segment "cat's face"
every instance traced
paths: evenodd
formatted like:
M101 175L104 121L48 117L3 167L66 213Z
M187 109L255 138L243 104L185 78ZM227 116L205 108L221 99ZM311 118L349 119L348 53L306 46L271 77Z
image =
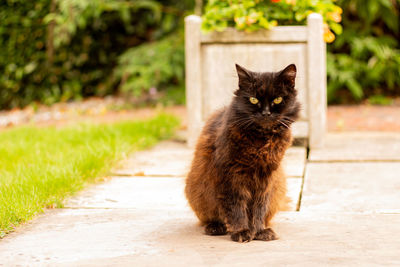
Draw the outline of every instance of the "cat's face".
M236 97L234 99L233 107L239 116L238 121L239 126L247 127L256 125L265 129L288 128L298 117L300 106L296 99L297 92L295 89L296 67L293 63L281 71L277 72L252 72L236 64L236 67L239 79L239 88L235 93Z

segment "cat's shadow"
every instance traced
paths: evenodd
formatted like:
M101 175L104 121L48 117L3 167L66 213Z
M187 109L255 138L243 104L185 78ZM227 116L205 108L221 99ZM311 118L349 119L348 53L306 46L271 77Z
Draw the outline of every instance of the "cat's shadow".
M200 262L206 265L212 265L220 263L226 256L232 253L232 250L227 250L225 244L233 243L228 235L214 236L209 236L204 233L204 228L194 221L187 221L180 223L170 221L162 225L157 231L159 233L159 237L157 240L157 246L161 249L171 254L175 254L176 257L181 258L187 257L189 254L193 262Z
M211 236L204 234L204 228L194 219L172 219L164 223L158 228L154 230L153 235L158 237L153 241L159 250L173 254L178 258L185 257L188 255L193 258L193 262L200 262L206 265L212 265L220 263L225 260L234 258L241 253L246 251L250 254L262 252L269 247L276 245L278 241L265 242L261 241L252 241L248 243L243 243L233 242L229 235Z

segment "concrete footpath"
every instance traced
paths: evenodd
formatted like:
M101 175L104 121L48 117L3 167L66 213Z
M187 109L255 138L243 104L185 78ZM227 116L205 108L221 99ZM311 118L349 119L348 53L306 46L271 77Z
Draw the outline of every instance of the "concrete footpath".
M0 241L0 266L249 266L400 266L400 133L365 133L332 133L327 136L327 144L324 149L310 151L307 160L305 148L294 147L289 150L285 162L288 176L289 194L293 201L290 211L282 212L274 219L274 228L280 237L277 241L266 242L258 241L243 244L232 242L228 236L206 236L187 204L183 194L184 178L189 166L193 152L182 143L169 141L163 142L150 150L137 153L113 172L111 179L103 183L91 186L67 202L65 208L48 211L30 223L18 229Z

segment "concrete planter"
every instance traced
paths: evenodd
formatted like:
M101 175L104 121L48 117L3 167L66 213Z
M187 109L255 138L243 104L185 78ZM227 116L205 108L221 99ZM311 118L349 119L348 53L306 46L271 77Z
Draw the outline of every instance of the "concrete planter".
M201 18L193 15L186 17L185 22L186 83L186 97L188 112L188 145L193 147L207 117L218 108L229 103L238 84L235 68L235 62L253 71L274 71L279 70L292 63L296 64L298 72L296 80L296 86L299 92L299 98L302 104L301 120L293 125L293 133L296 138L306 138L310 147L314 148L322 146L326 123L326 46L323 40L323 26L322 17L318 14L310 14L307 20L307 26L279 26L269 30L262 30L252 33L241 32L230 28L220 33L215 32L208 34L201 33Z

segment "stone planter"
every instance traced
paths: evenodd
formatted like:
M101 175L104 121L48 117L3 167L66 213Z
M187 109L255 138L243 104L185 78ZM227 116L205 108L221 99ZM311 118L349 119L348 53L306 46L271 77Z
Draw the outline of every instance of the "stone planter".
M297 68L296 87L299 92L299 98L302 104L301 119L293 125L293 137L306 139L310 148L322 147L326 123L326 46L323 40L323 26L322 17L318 14L310 14L307 20L307 26L279 26L269 30L262 30L252 33L241 32L231 28L219 33L215 32L206 35L201 32L201 18L193 15L186 17L185 22L186 98L188 113L188 145L193 147L207 117L218 108L230 102L238 83L235 67L235 62L253 71L274 71L279 70L292 63L296 64Z

